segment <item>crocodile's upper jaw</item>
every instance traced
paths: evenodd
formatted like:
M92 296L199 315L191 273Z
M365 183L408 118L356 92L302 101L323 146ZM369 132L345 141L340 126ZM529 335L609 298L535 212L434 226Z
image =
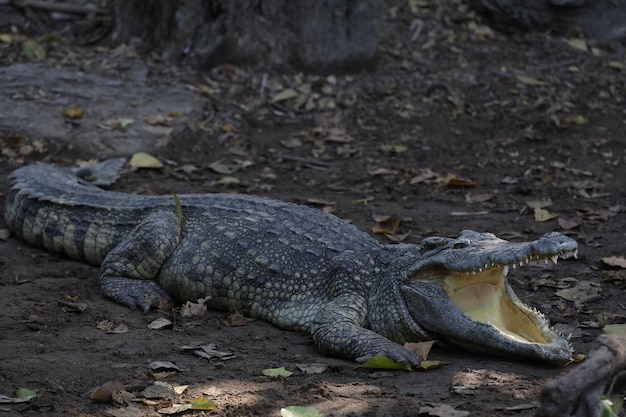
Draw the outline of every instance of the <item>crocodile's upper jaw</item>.
M552 329L543 314L527 306L518 299L508 282L507 277L510 266L494 264L471 272L452 271L441 267L423 269L414 275L410 283L402 288L407 306L412 315L424 329L440 339L462 347L471 350L508 356L533 357L550 362L563 363L570 359L573 351L567 340L561 335ZM558 256L568 257L576 254L576 249L524 259L523 263L550 259L555 263Z

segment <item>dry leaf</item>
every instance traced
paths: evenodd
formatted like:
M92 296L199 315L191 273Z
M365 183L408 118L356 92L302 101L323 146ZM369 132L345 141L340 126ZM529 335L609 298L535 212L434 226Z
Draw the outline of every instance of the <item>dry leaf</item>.
M547 83L525 75L517 75L516 77L518 81L524 84L534 86L543 86L547 85Z
M421 342L416 343L408 342L404 344L404 348L415 353L418 354L423 361L427 360L430 351L436 340Z
M432 182L438 180L440 177L440 175L436 173L429 168L425 168L420 170L420 174L412 178L409 182L410 185L412 185L424 182Z
M229 327L247 326L251 322L255 320L244 316L240 313L236 311L229 314L223 319L223 324Z
M152 361L154 362L150 362L148 366L151 371L170 371L185 372L185 371L173 363L169 361Z
M558 219L558 223L561 228L565 230L569 230L577 227L581 225L569 217L560 216Z
M9 229L4 228L0 228L0 240L5 241L9 239L10 233Z
M494 194L490 193L472 194L468 193L465 197L465 201L470 204L477 203L485 202L490 200L494 198Z
M525 204L529 207L535 209L539 208L543 208L551 205L552 203L551 199L549 198L545 198L543 199L535 200L531 200L525 201Z
M620 257L616 256L612 256L610 257L605 257L601 259L605 264L609 266L622 268L626 268L626 258L620 256Z
M188 301L181 307L180 312L181 317L198 317L202 316L207 313L207 308L205 304L212 297L208 296L207 297L198 299L196 303L191 303L193 302Z
M323 363L309 363L307 364L297 364L295 365L297 369L306 374L317 374L322 373L326 371L328 367L328 365Z
M162 317L155 320L148 324L148 328L154 330L158 330L173 325L172 321L163 317Z
M274 102L279 102L288 100L297 97L299 94L296 90L288 88L283 90L272 97L271 101Z
M456 410L451 406L447 404L433 404L429 406L424 406L420 407L419 412L420 415L423 414L440 417L466 417L470 415L469 411Z
M534 211L534 220L537 222L543 222L548 221L555 218L559 216L559 215L540 208L535 208Z
M64 108L62 112L62 114L71 119L80 119L84 117L84 110L79 106L69 106L71 107Z
M569 45L571 47L578 50L587 52L589 51L587 43L585 39L579 38L564 38L563 41Z
M489 211L481 211L469 212L459 211L455 211L450 213L451 216L460 217L467 217L480 216L485 215L489 213Z
M401 223L401 219L395 216L383 216L376 219L376 224L373 226L372 231L375 234L379 234L394 235L398 228Z
M560 297L569 301L577 301L588 298L591 295L599 294L601 291L599 284L584 280L572 288L564 289L555 292L556 295Z
M480 184L472 180L466 179L453 175L447 175L442 181L443 185L447 187L454 188L471 188L476 187Z

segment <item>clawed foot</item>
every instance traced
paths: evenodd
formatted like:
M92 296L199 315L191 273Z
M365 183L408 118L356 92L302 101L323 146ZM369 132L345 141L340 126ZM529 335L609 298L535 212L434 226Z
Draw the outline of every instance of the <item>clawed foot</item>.
M169 310L176 304L173 298L162 288L154 281L137 280L126 278L113 277L101 279L101 289L104 295L118 303L134 310L139 309L145 313L153 309Z
M373 354L368 354L355 358L356 362L360 363L364 363L371 359L372 357L380 355L387 357L397 363L407 363L413 367L418 367L421 362L420 356L415 353L405 349L398 345L392 348L384 349L377 352Z

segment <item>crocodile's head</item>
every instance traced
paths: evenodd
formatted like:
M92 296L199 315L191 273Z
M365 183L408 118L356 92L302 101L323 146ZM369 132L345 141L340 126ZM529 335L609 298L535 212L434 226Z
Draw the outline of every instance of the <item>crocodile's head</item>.
M572 349L566 339L552 329L543 314L527 306L516 296L507 279L509 271L533 262L556 262L559 257L577 256L577 242L559 233L548 233L536 241L519 243L502 240L491 234L463 231L457 239L437 237L428 238L418 245L419 255L414 252L410 263L406 264L400 290L412 319L423 329L434 337L466 349L509 356L530 357L556 363L566 362L571 358Z

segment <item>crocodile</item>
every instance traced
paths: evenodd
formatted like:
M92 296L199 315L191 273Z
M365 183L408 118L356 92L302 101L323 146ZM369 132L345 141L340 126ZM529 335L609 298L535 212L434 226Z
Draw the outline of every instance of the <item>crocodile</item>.
M381 354L397 362L418 366L422 358L402 345L406 342L431 340L472 351L521 358L532 358L556 364L568 362L573 351L567 339L552 328L544 315L520 301L508 281L508 271L532 262L546 262L577 255L577 242L554 231L528 242L509 242L492 234L465 230L454 238L431 236L416 244L383 244L347 222L316 208L250 195L224 193L150 196L107 191L89 183L101 167L74 171L51 164L37 163L20 168L11 173L4 215L7 226L19 238L50 251L100 266L99 281L103 295L125 306L146 311L167 303L194 301L205 297L208 308L239 313L269 322L283 329L309 333L320 353L362 362Z

